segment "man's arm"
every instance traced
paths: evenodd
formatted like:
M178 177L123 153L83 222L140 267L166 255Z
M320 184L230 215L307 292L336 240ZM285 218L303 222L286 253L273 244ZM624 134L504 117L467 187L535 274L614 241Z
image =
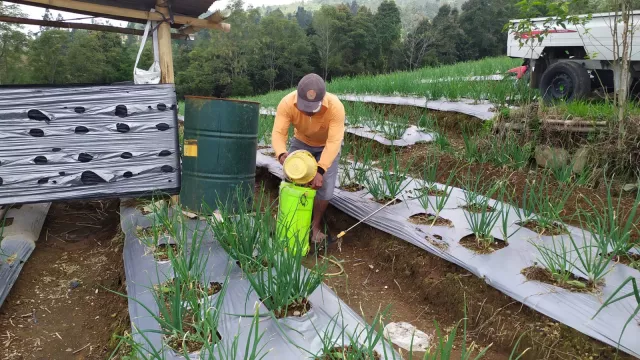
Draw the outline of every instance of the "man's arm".
M276 113L274 124L272 132L272 146L278 160L281 155L287 152L286 144L288 137L288 133L291 122L289 104L286 103L285 99L283 99L278 106Z
M327 142L320 158L318 165L322 170L318 169L322 174L329 168L339 154L344 136L345 126L345 112L344 107L339 101L337 106L332 110L332 114L329 125L328 137Z

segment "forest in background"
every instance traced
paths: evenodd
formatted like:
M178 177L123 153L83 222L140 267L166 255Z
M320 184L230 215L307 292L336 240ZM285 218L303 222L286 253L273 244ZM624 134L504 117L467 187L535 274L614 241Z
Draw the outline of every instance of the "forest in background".
M446 4L439 7L432 18L422 12L400 7L394 1L384 0L374 10L355 1L333 5L323 5L314 12L299 6L294 13L285 14L279 9L267 11L261 8L246 8L241 0L237 0L229 6L232 31L228 33L205 30L197 33L194 41L174 41L174 63L178 96L197 95L222 97L254 95L292 87L305 73L316 72L329 81L336 77L410 70L426 66L441 65L506 54L506 33L502 30L508 20L519 17L517 0L468 0L459 8ZM18 25L0 22L0 85L23 84L53 84L90 83L103 84L132 80L132 73L140 39L136 36L78 30L62 30L42 27L37 33L27 33ZM0 1L0 15L27 17L18 6ZM599 4L585 0L572 3L574 13L597 11ZM151 46L147 45L139 68L149 67L152 60ZM537 5L539 16L547 15L547 5ZM50 19L51 13L47 12L44 17Z

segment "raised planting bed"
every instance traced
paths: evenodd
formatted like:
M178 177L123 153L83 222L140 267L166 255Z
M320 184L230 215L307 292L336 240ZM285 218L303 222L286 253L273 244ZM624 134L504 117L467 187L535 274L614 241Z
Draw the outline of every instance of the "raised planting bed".
M255 260L242 261L245 265L242 269L236 265L238 255L245 251L228 241L223 245L215 239L214 234L222 236L225 231L242 229L242 220L226 218L233 225L228 228L211 229L215 223L202 220L181 218L179 235L175 241L179 251L167 262L158 262L137 237L137 226L147 226L153 214L145 215L133 207L121 207L121 224L125 235L124 254L130 317L134 331L130 340L140 355L158 354L166 359L180 359L185 357L207 359L263 358L268 359L297 359L321 356L324 348L323 341L325 331L335 324L339 313L340 330L348 339L355 329L367 327L366 323L337 297L322 281L325 269L319 260L319 268L306 269L301 266L301 257L294 257L284 253L281 249L255 257L267 256L269 266L260 266L253 274L245 270L247 264ZM374 348L380 353L393 353L392 348L383 341ZM306 284L303 290L287 288L286 284ZM351 346L348 342L334 346Z
M366 224L395 236L470 271L492 286L525 305L577 330L634 356L640 356L640 327L628 326L623 333L623 327L638 305L632 296L606 307L594 318L602 304L602 299L607 299L630 277L640 278L640 271L598 255L598 240L582 229L566 224L569 234L556 236L539 236L523 229L517 223L538 214L531 210L540 209L547 219L553 219L562 208L562 204L552 204L554 208L546 208L542 205L549 202L532 191L516 195L539 200L528 209L520 209L505 203L489 199L481 201L480 212L471 212L460 208L460 202L471 198L467 191L449 186L449 197L442 196L438 215L448 219L453 223L454 227L435 227L411 223L408 218L419 213L435 213L432 203L412 197L417 189L424 188L426 184L422 181L407 177L397 197L406 199L402 203L383 209L365 220ZM569 262L576 265L569 271L590 281L597 293L580 293L535 279L528 281L522 271L537 264L549 268L554 264L550 261L544 261L544 249L548 249L554 256L562 258L561 249L553 244L563 243L570 253ZM343 191L338 188L331 202L336 208L357 219L364 219L381 207L369 192L369 188L356 192ZM508 246L483 254L465 247L459 240L471 233L480 234L482 238L502 239L508 242ZM272 160L259 158L257 166L268 168L271 173L282 178L282 172L272 164ZM380 170L373 169L366 174L374 184L381 175ZM448 185L436 184L439 189L445 189Z

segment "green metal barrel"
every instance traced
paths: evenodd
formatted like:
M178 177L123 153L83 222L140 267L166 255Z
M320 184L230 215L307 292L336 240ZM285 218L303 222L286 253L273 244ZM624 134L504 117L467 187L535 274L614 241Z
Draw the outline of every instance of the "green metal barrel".
M206 213L224 206L230 211L237 209L238 201L246 201L249 205L252 201L255 181L257 141L259 114L259 103L190 96L185 99L185 116L182 185L180 198L183 205L196 213Z

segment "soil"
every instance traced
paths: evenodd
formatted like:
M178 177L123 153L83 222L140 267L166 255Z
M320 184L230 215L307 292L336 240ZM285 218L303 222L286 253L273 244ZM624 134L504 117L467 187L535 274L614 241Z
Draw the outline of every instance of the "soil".
M469 212L477 213L488 212L492 212L496 210L492 207L487 205L484 208L480 205L476 204L471 204L467 205L461 206L461 208Z
M160 244L155 247L155 248L153 253L156 260L157 261L168 261L169 259L169 249L170 247L175 255L178 251L178 246L175 244Z
M310 302L306 299L299 300L293 303L288 305L286 310L274 310L274 316L279 319L287 317L300 317L308 313L312 306Z
M340 360L353 358L360 353L351 346L346 346L342 347L337 347L333 349L328 353L325 353L321 356L316 358L316 360ZM378 353L374 351L373 353L373 357L366 355L362 358L358 358L358 360L381 360L382 358Z
M399 199L395 199L390 197L386 197L384 198L378 199L374 199L374 201L380 204L385 205L388 203L391 203L387 206L391 206L396 205L403 202Z
M426 192L428 196L435 196L439 197L448 195L447 194L447 192L443 190L436 187L426 187L422 188L418 188L413 191L418 195L416 196L421 196Z
M192 325L196 322L192 311L187 311L184 316L182 326L184 334L165 336L164 342L177 353L183 353L185 349L190 353L196 352L201 350L204 344L196 335L197 331ZM218 340L220 336L218 332Z
M537 281L557 286L575 292L585 292L594 290L596 288L586 279L574 275L570 275L570 282L559 282L548 269L537 266L531 266L522 270L522 274L530 281Z
M612 257L612 261L620 263L628 266L635 269L640 270L640 254L634 254L630 253L625 256L614 256Z
M554 224L550 226L544 226L540 224L535 220L528 220L523 223L517 223L517 225L521 226L537 233L544 236L555 236L569 233L567 228L563 225L559 224Z
M33 253L27 261L7 299L0 310L0 333L3 343L0 358L8 360L27 359L107 359L119 341L117 337L130 328L126 298L112 292L125 293L122 249L124 237L120 230L119 200L83 202L79 201L54 203L50 210Z
M423 213L419 213L409 217L409 222L420 225L438 226L442 226L453 227L453 223L448 219L440 217L432 214Z
M492 242L488 244L485 242L481 242L475 234L471 234L462 238L459 243L466 248L471 250L479 254L488 254L493 252L504 248L508 246L508 243L500 239L494 238Z
M356 183L351 183L340 187L340 189L345 191L352 192L356 192L360 191L364 189L364 186Z
M478 278L464 269L390 235L363 224L345 236L340 252L337 246L329 246L327 256L333 256L343 265L345 272L342 276L332 277L325 282L350 306L371 323L377 313L389 307L391 312L384 322L407 321L428 334L435 334L434 320L438 322L440 328L450 330L465 317L465 303L467 308L469 343L474 340L480 348L493 344L483 360L509 359L512 350L519 337L523 336L518 353L530 348L522 359L532 360L549 359L588 359L609 360L615 358L616 350L524 306L486 284L483 279ZM336 233L355 224L356 220L330 206L326 216L330 231ZM632 359L629 355L619 354L617 359ZM307 257L308 265L313 264L313 258ZM463 331L460 323L459 336ZM459 348L453 354L459 354Z

